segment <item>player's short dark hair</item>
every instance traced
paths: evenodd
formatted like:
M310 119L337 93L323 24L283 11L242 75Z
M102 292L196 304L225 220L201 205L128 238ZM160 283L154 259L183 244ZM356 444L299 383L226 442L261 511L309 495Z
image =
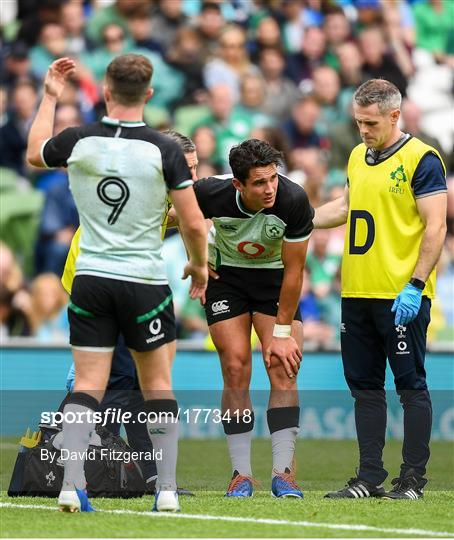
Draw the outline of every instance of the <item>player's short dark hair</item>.
M398 88L391 82L384 79L370 79L361 85L355 92L353 98L356 103L361 106L365 107L377 103L380 113L384 113L393 109L399 109L401 105L402 97Z
M264 141L256 139L249 139L232 148L229 154L229 163L235 178L239 180L242 184L245 184L251 169L258 167L265 167L272 164L282 165L282 153L275 149L268 143Z
M184 154L191 153L196 151L196 147L192 140L188 137L174 130L166 130L161 132L172 139L179 144Z
M107 68L106 75L106 81L114 99L120 104L128 106L140 104L143 100L150 85L151 79L153 72L153 67L151 63L144 55L130 54L120 55L110 62Z

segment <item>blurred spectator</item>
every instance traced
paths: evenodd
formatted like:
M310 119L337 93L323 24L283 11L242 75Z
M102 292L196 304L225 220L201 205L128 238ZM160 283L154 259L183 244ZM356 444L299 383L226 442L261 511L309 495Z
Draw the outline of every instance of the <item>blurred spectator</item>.
M101 82L106 69L111 60L117 55L124 53L130 52L132 48L132 43L128 40L124 28L119 23L111 23L104 26L101 34L103 46L98 47L91 53L81 55L81 62L90 70L96 81Z
M421 116L422 116L420 107L414 102L407 98L402 102L401 112L402 130L420 139L424 142L436 148L442 156L443 160L446 165L446 158L438 140L430 135L424 132L421 126Z
M274 120L263 111L265 98L265 82L263 78L260 74L248 74L241 79L240 88L240 102L234 108L232 114L231 123L237 125L236 130L240 135L240 131L244 132L246 138L254 127L260 127L271 126ZM239 126L243 123L243 127Z
M318 102L321 108L321 113L317 123L317 129L321 135L326 136L334 125L348 122L353 89L345 89L341 91L339 74L333 68L326 66L320 66L313 71L313 96Z
M45 272L51 272L60 275L62 274L71 241L74 234L79 224L78 214L67 181L62 183L56 183L48 192L45 201L41 222L37 249L38 253L37 257L38 259L36 268L38 273Z
M258 24L254 37L248 45L251 54L251 58L254 63L258 63L260 52L265 48L274 47L279 49L281 46L281 39L280 28L275 18L268 16L263 18L262 18Z
M234 121L232 91L230 86L221 84L212 87L209 91L209 104L210 112L208 117L200 122L200 125L209 126L215 135L216 147L215 155L213 162L217 167L219 166L223 172L229 170L228 156L231 147L248 137L251 125L247 122L247 119L241 118L237 121L238 115Z
M52 62L68 53L65 28L61 24L55 23L48 23L43 26L40 31L38 44L33 47L30 52L30 57L33 73L37 76L42 79L45 75L49 66Z
M326 159L323 152L316 148L307 148L305 149L297 149L291 152L291 159L293 170L298 170L303 172L304 180L302 184L306 192L312 207L317 208L323 201L323 188L325 184L328 169Z
M300 0L285 0L281 6L281 11L284 18L282 26L282 33L285 50L291 53L295 53L299 51L305 35L304 25L303 2Z
M81 116L80 111L76 105L77 101L73 102L68 100L66 104L59 105L55 113L54 130L54 136L57 135L67 128L77 126L81 124ZM39 189L45 192L49 192L54 186L67 184L68 180L67 172L65 168L60 168L56 169L45 169L40 171L34 185Z
M341 6L336 8L332 8L325 16L323 25L323 29L326 39L326 52L324 58L324 63L337 70L340 68L337 53L338 46L347 41L350 37L351 31L350 24Z
M24 288L24 280L22 271L10 247L0 240L0 284L5 287L14 294Z
M340 123L332 127L329 131L329 148L330 146L329 159L330 167L343 170L347 168L348 159L353 148L362 142L358 128L352 114L346 123Z
M74 78L68 81L62 94L58 102L59 106L70 105L79 110L83 123L88 123L94 121L96 117L95 107L99 105L99 93L96 86L94 89L92 79L90 84L86 86L81 78L77 79ZM102 109L104 115L105 108ZM95 94L92 90L96 90Z
M287 72L290 78L305 92L310 86L307 81L311 80L314 69L323 63L323 57L325 52L326 40L324 32L319 27L309 27L305 32L301 48L288 57L288 63Z
M359 41L364 60L363 70L366 78L383 78L392 82L395 84L403 96L406 96L407 80L402 70L396 62L394 58L388 53L383 29L379 26L373 26L363 29L359 36Z
M0 284L0 342L4 342L7 337L24 337L30 335L30 326L27 318L23 311L14 305L14 294L10 291L2 284Z
M220 5L215 2L203 2L200 12L196 18L195 28L202 42L203 53L202 60L205 61L210 55L214 55L217 51L218 47L218 41L220 37L222 29L225 24Z
M69 326L66 307L67 303L67 296L61 284L60 279L57 275L50 273L46 273L40 275L34 279L30 287L31 295L31 304L29 312L27 314L31 325L32 335L42 342L47 342L66 341L69 337Z
M415 46L415 23L411 5L405 0L381 0L382 6L383 20L388 30L388 34L391 38L393 34L398 36L404 45L410 50Z
M154 107L169 107L182 93L183 78L182 74L178 72L167 64L158 54L146 49L134 48L132 42L126 35L121 26L115 23L107 25L103 31L103 38L104 46L97 49L92 53L81 55L81 61L90 71L98 82L102 81L106 69L108 65L114 57L120 54L131 53L142 54L151 60L154 69L154 73L159 73L159 76L154 76L152 84L154 92L151 104Z
M333 342L335 333L333 328L321 320L320 312L315 295L311 287L311 282L310 273L306 266L304 273L303 283L299 305L299 309L303 320L303 328L305 341L313 343L318 347L325 347Z
M383 6L384 29L386 40L389 46L389 52L391 52L396 62L403 74L407 79L413 75L414 69L411 54L413 43L408 41L409 37L403 28L401 21L401 11L396 3L391 2Z
M192 139L196 147L199 160L200 163L210 162L215 159L216 143L216 139L215 134L212 128L205 125L201 125L195 129L191 136ZM204 177L204 176L199 174L199 177Z
M285 58L281 50L275 47L268 47L261 50L259 56L259 65L265 81L265 100L263 104L263 111L274 118L276 121L281 122L288 119L294 105L301 94L293 81L283 75L285 68Z
M18 18L21 22L16 38L26 43L28 47L34 46L38 41L41 28L48 23L54 23L58 24L60 20L61 8L65 0L22 0L17 2L18 12Z
M230 88L234 103L238 102L240 95L240 81L243 76L250 73L257 73L259 69L250 62L246 48L246 38L245 31L240 27L236 25L227 25L222 32L219 41L219 55L208 62L205 66L204 73L205 83L208 89L218 85L226 85Z
M306 96L299 99L293 108L292 112L292 116L282 127L289 141L292 148L324 147L327 143L320 136L316 130L316 125L321 113L320 106L315 98L310 96Z
M93 43L87 36L85 30L85 22L84 11L82 3L80 0L71 0L65 3L64 3L61 9L61 23L66 33L66 53L74 56L76 56L85 51L93 49Z
M362 70L363 59L360 51L357 45L352 42L346 42L339 45L336 49L336 53L339 65L339 73L342 87L347 88L356 89L364 80Z
M128 28L132 41L136 47L147 49L161 55L165 52L160 43L152 36L152 24L150 11L148 6L144 3L144 8L133 12L127 19Z
M5 47L4 51L4 55L2 59L2 68L0 71L0 84L6 88L9 92L19 82L26 80L30 80L37 86L40 81L38 77L31 73L31 65L28 53L29 53L28 48L24 42L17 41L12 43L9 47Z
M151 34L156 41L160 44L163 50L167 50L173 43L178 30L182 28L187 22L187 17L182 10L182 0L158 0L158 8L156 13L152 16L151 23L152 25Z
M25 173L24 153L26 149L28 132L36 112L37 102L38 98L36 88L32 82L25 80L16 84L11 93L11 109L8 114L8 118L6 122L0 129L0 166L11 168L21 175Z
M202 102L206 96L203 77L203 59L202 42L197 32L191 28L185 27L177 31L174 42L167 54L166 59L170 66L179 71L184 77L184 87L180 98L176 104L180 105Z
M92 16L88 19L86 29L88 37L97 44L101 43L104 28L111 24L119 25L126 34L128 31L128 27L127 20L135 11L144 9L144 5L149 4L148 0L117 0L113 3L105 7L101 7L93 12Z
M30 335L30 326L26 315L23 309L28 310L30 305L30 295L25 289L22 272L15 258L11 249L4 243L0 241L0 337L3 338L9 336L26 336Z
M414 4L413 8L416 25L416 46L431 52L438 61L445 61L449 55L454 56L454 2L451 0L422 0Z
M354 0L354 4L356 8L356 13L357 25L360 29L368 26L379 24L382 22L382 13L381 9L380 0Z
M320 312L321 320L333 327L338 328L340 321L340 287L339 276L341 259L340 255L328 252L328 249L331 233L329 229L316 229L311 236L311 249L307 256L306 265L311 276L311 284Z

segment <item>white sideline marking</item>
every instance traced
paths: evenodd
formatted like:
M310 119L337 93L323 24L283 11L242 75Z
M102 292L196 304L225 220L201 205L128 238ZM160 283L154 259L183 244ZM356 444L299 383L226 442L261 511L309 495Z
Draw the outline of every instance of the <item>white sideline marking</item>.
M454 533L416 529L385 528L365 525L345 524L335 524L304 521L297 521L281 520L262 518L253 518L226 516L205 515L178 513L161 513L145 511L121 510L105 510L101 509L96 511L100 513L117 514L125 514L141 516L149 516L155 518L165 518L188 519L207 521L218 521L276 525L287 525L311 528L322 528L336 530L361 531L368 531L386 533L390 533L398 535L418 535L426 537L449 537L454 538ZM54 511L59 509L55 506L51 507L43 505L35 505L8 503L1 502L0 507L49 510Z

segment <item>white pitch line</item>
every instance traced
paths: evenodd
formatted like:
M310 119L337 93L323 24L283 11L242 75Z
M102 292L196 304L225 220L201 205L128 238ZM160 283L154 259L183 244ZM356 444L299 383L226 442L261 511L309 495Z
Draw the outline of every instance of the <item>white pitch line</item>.
M251 518L227 516L206 515L178 513L161 513L145 511L121 510L108 510L102 509L96 511L100 513L117 514L124 514L140 516L149 516L155 518L166 518L187 519L207 521L214 521L235 522L270 525L283 525L296 526L310 528L322 528L334 530L361 531L366 531L382 533L389 533L399 535L417 535L427 537L449 537L454 538L454 533L417 529L386 528L357 524L335 524L304 521L297 521L281 520L262 518ZM10 503L5 503L1 502L0 507L11 508L36 509L56 511L57 507L51 507L43 505L34 505Z

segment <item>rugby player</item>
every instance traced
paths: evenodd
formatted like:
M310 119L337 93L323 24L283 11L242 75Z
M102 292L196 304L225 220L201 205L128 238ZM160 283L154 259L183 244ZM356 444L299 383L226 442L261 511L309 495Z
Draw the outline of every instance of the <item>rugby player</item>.
M353 112L363 142L354 148L348 161L348 181L344 196L316 209L314 221L315 228L328 228L347 223L342 268L342 311L341 344L345 377L355 402L355 418L359 450L359 468L344 488L327 494L328 498L386 497L392 499L420 499L423 495L431 429L432 409L424 367L427 329L430 319L431 300L435 293L435 267L440 255L446 231L447 192L444 166L438 152L415 137L400 131L398 124L402 96L395 85L385 80L372 79L360 86L353 96ZM393 488L387 494L382 485L388 474L383 465L382 454L385 442L387 407L384 386L387 357L394 376L395 385L403 407L404 421L403 460L399 476L392 481Z
M76 372L74 391L63 413L81 413L86 420L82 423L63 422L63 447L83 458L66 461L62 490L59 497L59 508L70 511L91 509L85 490L84 455L94 426L91 413L99 407L110 373L112 354L120 332L135 361L147 411L160 420L148 425L151 440L155 451L162 450L163 460L157 463L158 476L154 509L158 511L177 511L179 507L175 476L178 437L176 417L178 407L172 392L169 350L174 350L175 326L171 292L167 284L161 252L161 225L168 190L179 214L180 228L190 257L182 275L191 277L190 298L204 297L207 280L206 230L204 220L193 193L191 175L180 146L165 136L147 127L143 121L143 107L153 94L150 84L153 69L150 61L141 55L127 54L116 58L108 65L103 93L108 114L101 121L85 126L67 129L57 136L52 137L55 108L67 80L75 71L75 63L69 58L58 59L50 66L44 82L44 95L29 135L27 158L33 166L67 166L70 185L81 221L80 249L69 306L70 336Z
M134 417L125 426L128 443L134 451L150 452L152 448L146 425L140 422L133 420L143 407L143 400L133 359L121 335L113 352L110 376L107 385L106 392L100 405L101 412L112 408L132 411ZM197 182L197 171L198 159L195 145L189 138L173 130L167 130L162 132L178 143L182 150L190 171L192 180ZM76 270L76 259L79 254L80 226L72 239L61 281L66 292L70 295ZM139 461L146 484L146 491L154 494L157 474L155 461ZM164 238L167 224L168 212L171 206L171 199L167 196L167 202L162 224L162 238ZM67 377L67 387L69 391L73 391L75 373L74 364L72 364ZM109 421L106 425L107 429L116 435L120 434L121 423ZM175 342L167 344L169 355L169 361L172 365L175 352L172 348ZM178 495L195 495L191 492L178 486ZM61 411L66 403L66 397L64 402L60 405Z
M254 416L249 393L251 374L251 329L253 325L262 345L264 362L271 386L267 416L272 443L272 494L277 497L304 497L296 482L293 460L299 425L299 410L296 378L302 357L303 329L298 307L308 242L313 226L312 222L313 212L304 189L276 171L282 156L266 142L251 139L231 149L229 159L232 174L200 180L194 186L197 200L205 218L213 220L213 227L209 235L209 262L212 269L206 294L205 310L211 336L220 358L224 384L222 399L223 423L232 465L232 478L225 495L232 497L249 497L254 493L250 454ZM173 210L170 218L177 219Z

